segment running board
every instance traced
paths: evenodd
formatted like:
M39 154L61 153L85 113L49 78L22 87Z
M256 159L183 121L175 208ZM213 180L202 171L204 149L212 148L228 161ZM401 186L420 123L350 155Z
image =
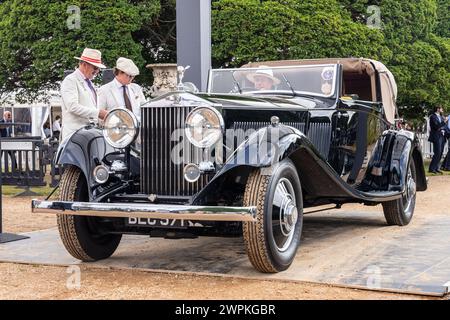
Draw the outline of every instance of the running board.
M398 199L402 197L402 193L398 191L373 191L365 192L357 191L360 193L365 197L367 197L371 199L372 200L376 200L382 202L394 200Z

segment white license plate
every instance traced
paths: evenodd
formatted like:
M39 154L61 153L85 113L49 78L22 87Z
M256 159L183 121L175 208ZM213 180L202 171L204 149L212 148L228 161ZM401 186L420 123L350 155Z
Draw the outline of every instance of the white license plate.
M141 218L133 218L131 217L126 219L126 224L129 226L150 227L171 228L179 228L198 227L202 227L203 225L199 223L188 220L176 219L163 219Z

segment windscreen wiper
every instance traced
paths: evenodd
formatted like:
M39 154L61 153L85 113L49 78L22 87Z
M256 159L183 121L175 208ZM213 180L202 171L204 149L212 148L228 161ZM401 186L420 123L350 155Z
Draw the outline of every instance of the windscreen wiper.
M234 75L232 72L231 75L233 79L234 83L237 88L239 92L239 94L242 94L242 91L240 86L238 82L234 76Z
M296 93L291 84L287 78L284 74L285 73L281 73L282 76L288 86L292 92L292 93L295 98L296 94Z

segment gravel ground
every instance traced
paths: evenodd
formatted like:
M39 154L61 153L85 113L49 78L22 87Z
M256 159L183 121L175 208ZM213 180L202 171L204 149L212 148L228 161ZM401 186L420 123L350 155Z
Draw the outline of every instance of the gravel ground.
M431 299L419 296L369 291L335 287L326 285L297 282L271 281L263 281L224 277L199 276L182 274L108 269L102 269L86 266L81 266L80 281L80 288L70 288L74 275L69 268L62 267L44 266L4 263L0 263L0 299L192 299L198 300L209 299L333 299ZM3 200L4 232L20 233L44 229L56 226L56 218L52 215L33 215L30 211L30 198L14 198L4 196ZM450 176L436 176L430 178L429 191L418 194L416 212L420 211L422 216L418 215L413 219L424 219L424 215L442 214L450 205L450 197L444 195L450 194ZM344 205L344 210L360 210L362 205ZM364 208L364 210L382 212L381 206Z
M275 281L262 281L220 277L196 276L124 270L98 269L82 266L81 271L81 280L79 289L72 287L73 270L61 267L41 266L0 263L0 299L164 299L200 300L209 299L220 300L243 299L278 299L282 300L295 299L377 299L425 299L424 297L408 295L366 291L340 288L324 285L305 283L298 283Z

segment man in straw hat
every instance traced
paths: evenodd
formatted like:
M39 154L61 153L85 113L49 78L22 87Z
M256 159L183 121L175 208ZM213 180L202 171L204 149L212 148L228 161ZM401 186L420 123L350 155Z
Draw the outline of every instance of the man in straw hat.
M275 88L273 87L277 85L281 82L278 78L274 77L273 72L269 67L264 66L260 66L254 73L251 73L247 75L247 79L253 83L256 90L271 90Z
M64 79L61 85L62 109L62 124L61 139L63 140L82 127L89 124L89 119L104 119L108 111L98 108L98 97L91 80L98 74L100 69L107 68L102 64L101 57L101 52L95 49L85 48L81 57L75 57L79 62L78 68Z
M146 100L141 87L131 81L139 74L139 70L132 60L120 56L117 61L114 71L115 77L112 81L102 86L99 90L99 106L108 110L118 107L123 107L133 112L139 120L140 118L140 107Z

